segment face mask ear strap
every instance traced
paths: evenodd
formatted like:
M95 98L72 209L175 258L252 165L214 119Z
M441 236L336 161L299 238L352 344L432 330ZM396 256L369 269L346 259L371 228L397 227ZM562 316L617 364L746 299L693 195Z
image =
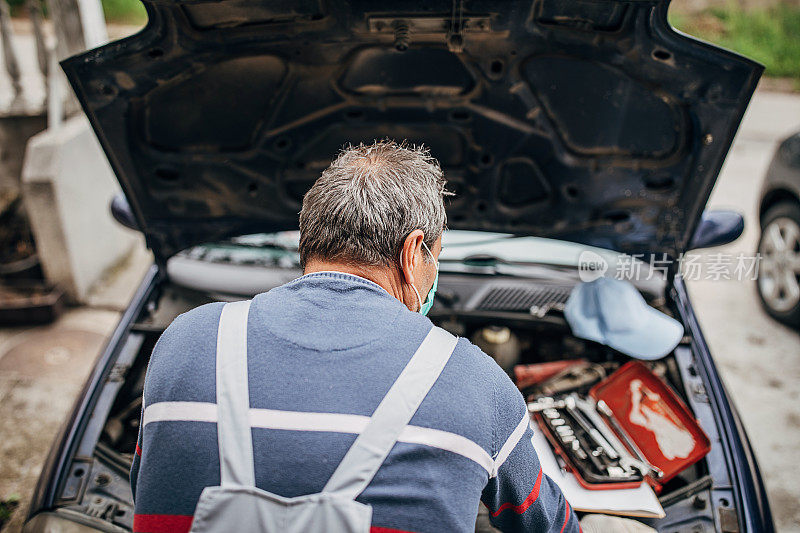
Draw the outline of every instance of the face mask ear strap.
M422 302L420 296L420 295L414 284L411 284L412 288L414 291L418 304L418 310L414 312L420 312L418 311L422 309Z
M434 262L437 266L437 270L438 268L438 262L436 258L433 254L429 247L424 243L424 239L422 242L422 246L424 246L426 250L431 257Z
M419 293L415 285L411 283L412 288L415 294L418 305L418 310L414 312L422 311L423 303ZM429 247L425 244L423 239L422 244L430 255L436 264L438 271L438 262Z

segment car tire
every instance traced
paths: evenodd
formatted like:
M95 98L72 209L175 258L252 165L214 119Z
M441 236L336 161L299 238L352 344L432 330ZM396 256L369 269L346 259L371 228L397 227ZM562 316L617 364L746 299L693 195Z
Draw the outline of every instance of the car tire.
M782 202L769 208L764 214L761 220L761 235L758 246L760 257L757 285L759 297L766 312L775 319L791 327L800 329L800 204L792 202Z

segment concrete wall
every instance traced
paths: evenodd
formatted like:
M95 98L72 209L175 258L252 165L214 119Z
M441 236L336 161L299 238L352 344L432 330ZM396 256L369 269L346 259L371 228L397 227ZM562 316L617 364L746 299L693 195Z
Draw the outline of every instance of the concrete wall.
M121 261L139 240L136 233L122 227L110 216L109 201L119 190L118 182L85 116L81 114L67 120L55 130L46 130L30 139L26 152L22 172L23 195L45 275L48 280L59 285L74 303L86 302L90 289L106 270Z

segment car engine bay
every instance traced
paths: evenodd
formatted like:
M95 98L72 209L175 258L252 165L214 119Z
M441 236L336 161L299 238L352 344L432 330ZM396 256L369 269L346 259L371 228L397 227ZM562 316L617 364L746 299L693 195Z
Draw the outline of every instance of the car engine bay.
M715 531L722 515L718 508L730 509L733 499L726 491L711 490L726 483L727 474L713 413L704 392L689 340L685 338L671 354L657 361L641 363L642 371L669 390L689 414L689 423L697 422L700 434L710 442L710 448L664 479L658 479L658 466L649 471L641 467L641 450L625 436L613 442L607 442L620 435L607 413L594 409L607 422L600 436L586 424L586 416L575 415L575 400L603 405L591 396L593 390L632 364L631 358L607 346L573 336L561 311L575 281L566 276L561 279L526 279L442 273L436 305L430 315L433 322L454 334L467 338L493 358L517 384L528 403L534 424L534 432L547 435L549 450L578 441L583 460L570 453L553 454L563 476L575 473L584 489L606 493L638 485L646 478L655 489L656 504L667 516L618 511L613 514L640 516L639 520L661 531ZM103 395L94 412L95 430L86 433L59 500L63 507L126 529L132 527L133 509L128 477L139 431L144 381L149 357L159 336L177 315L202 304L236 297L213 294L167 282L160 285L132 324L122 350L105 386L112 391ZM655 294L645 294L647 301L668 313L675 314Z

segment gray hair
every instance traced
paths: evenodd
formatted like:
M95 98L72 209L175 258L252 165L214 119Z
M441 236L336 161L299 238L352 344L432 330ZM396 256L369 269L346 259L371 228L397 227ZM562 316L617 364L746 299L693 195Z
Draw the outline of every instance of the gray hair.
M398 262L403 241L415 228L424 232L424 241L430 249L446 227L446 216L443 198L447 193L443 173L437 160L431 156L428 149L386 140L367 145L349 146L343 149L304 196L299 224L300 230L299 252L302 267L312 257L375 266L389 266ZM424 253L425 261L431 260Z

